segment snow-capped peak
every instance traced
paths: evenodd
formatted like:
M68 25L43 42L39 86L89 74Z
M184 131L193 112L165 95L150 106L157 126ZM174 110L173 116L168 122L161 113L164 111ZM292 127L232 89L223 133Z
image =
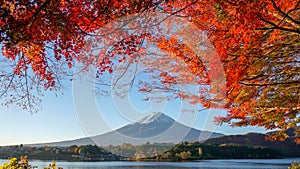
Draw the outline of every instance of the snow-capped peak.
M153 112L155 113L152 113L138 121L137 123L142 124L148 124L152 122L163 123L173 123L174 121L173 119L168 116L163 114L164 113L157 112Z

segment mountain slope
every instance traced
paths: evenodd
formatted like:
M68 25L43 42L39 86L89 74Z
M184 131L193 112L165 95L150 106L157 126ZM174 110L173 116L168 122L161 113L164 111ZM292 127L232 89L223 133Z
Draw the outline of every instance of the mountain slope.
M209 138L213 138L223 136L223 134L206 131L201 131L184 125L177 122L170 117L162 113L152 113L139 121L125 126L115 131L110 132L90 138L83 138L74 140L51 143L37 144L33 146L41 146L45 145L58 146L82 145L93 144L101 145L105 146L110 145L120 145L124 143L128 143L136 145L142 144L147 142L168 143L177 143L185 141L189 142L193 141L197 141Z
M267 140L266 141L266 136L265 134L255 133L247 133L249 134L241 135L232 135L224 136L217 138L213 138L205 141L204 144L215 144L219 145L226 144L230 144L248 146L259 146L275 150L281 152L283 156L288 157L300 157L300 145L298 145L294 142L292 138L289 138L282 142L278 141L274 141L274 142Z

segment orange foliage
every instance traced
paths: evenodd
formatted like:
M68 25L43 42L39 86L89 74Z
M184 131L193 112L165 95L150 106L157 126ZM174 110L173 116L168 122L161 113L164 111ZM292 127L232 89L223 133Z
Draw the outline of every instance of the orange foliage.
M296 127L300 120L299 115L299 48L300 24L299 17L300 13L298 0L264 0L188 0L184 1L124 0L103 0L95 1L73 0L64 0L10 1L0 1L0 24L2 51L3 57L14 62L13 73L21 78L27 76L30 70L37 78L25 78L27 84L29 79L33 81L30 85L43 85L45 89L52 89L59 85L59 73L64 74L66 70L58 71L54 68L61 69L72 68L75 61L85 65L94 64L99 68L99 75L106 71L113 72L113 59L123 62L128 59L134 64L141 56L136 53L142 52L144 40L156 42L159 49L165 52L176 61L183 61L194 76L179 78L167 72L160 73L161 84L169 89L172 84L190 83L196 81L200 85L218 85L218 82L212 82L211 79L217 79L220 72L224 70L226 78L226 99L215 88L209 91L205 89L200 90L200 94L192 96L175 91L178 97L190 99L192 103L201 103L207 108L219 106L212 103L217 100L226 103L225 108L229 110L228 116L216 120L229 123L235 126L264 126L268 129L277 129L284 130L290 127ZM98 56L88 55L82 51L87 44L94 44L86 40L88 36L102 37L99 30L110 22L122 17L145 12L161 12L184 18L201 30L205 32L215 48L217 54L212 54L210 58L211 63L216 63L219 59L224 69L211 66L208 71L202 59L195 54L189 45L180 43L178 39L161 36L154 32L161 30L155 26L147 32L139 32L134 35L127 36L127 39L121 39L121 34L115 34L115 43L109 44ZM2 92L6 93L9 87L24 88L8 73L0 75L5 83ZM212 92L215 97L205 97L203 93ZM154 20L146 24L155 25L158 20ZM30 93L27 86L26 96ZM172 68L174 72L180 68ZM141 89L147 92L151 89ZM164 62L165 65L171 62Z

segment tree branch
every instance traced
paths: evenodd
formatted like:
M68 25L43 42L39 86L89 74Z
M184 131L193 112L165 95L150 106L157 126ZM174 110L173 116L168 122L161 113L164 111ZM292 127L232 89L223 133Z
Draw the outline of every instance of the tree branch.
M283 85L298 84L300 84L300 81L294 81L286 82L282 82L266 83L262 83L264 84L258 83L254 83L242 81L238 82L243 85L250 86L270 86Z
M43 3L40 7L33 15L32 20L28 25L30 27L36 20L38 15L41 11L41 10L47 6L51 1L52 0L45 0L47 1Z
M299 25L300 27L300 22L296 20L291 17L286 13L282 11L280 7L275 4L277 3L273 0L271 0L273 6L278 12L284 16L283 21L285 18L289 18L287 19ZM296 9L298 5L299 5L300 1L299 0L295 7Z
M278 29L284 31L298 33L296 34L300 34L300 30L296 29L296 30L283 27L281 27L274 23L265 19L262 17L259 19L266 23L271 25L274 27L266 28L258 28L258 30L263 30Z

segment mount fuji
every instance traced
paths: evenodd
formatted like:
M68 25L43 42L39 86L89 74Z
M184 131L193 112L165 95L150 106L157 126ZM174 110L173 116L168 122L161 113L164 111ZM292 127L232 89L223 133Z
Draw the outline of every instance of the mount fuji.
M182 142L204 141L210 138L214 138L224 136L224 134L207 131L203 131L193 128L189 127L177 122L170 117L162 113L152 113L138 121L125 126L114 131L109 132L101 135L94 136L90 138L89 137L66 141L50 143L40 144L36 144L33 146L42 146L46 145L53 146L59 146L82 145L95 144L104 146L111 145L120 145L124 143L129 143L135 145L139 145L147 142L156 143L174 143L174 144Z

